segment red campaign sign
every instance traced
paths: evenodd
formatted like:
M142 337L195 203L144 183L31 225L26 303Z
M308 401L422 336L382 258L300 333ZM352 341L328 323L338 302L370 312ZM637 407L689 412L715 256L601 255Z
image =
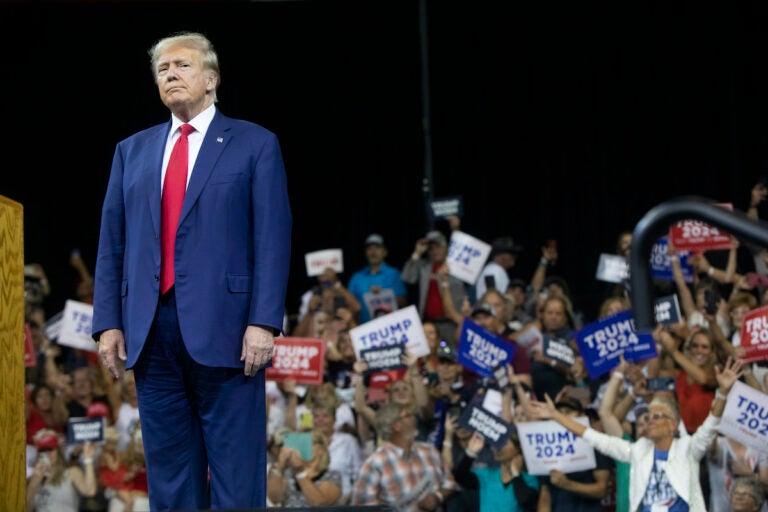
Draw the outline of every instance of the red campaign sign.
M37 364L35 352L32 340L31 330L30 329L29 324L24 324L24 342L25 346L24 357L24 363L25 367L35 367Z
M321 339L311 338L285 337L277 337L275 341L272 363L272 367L266 368L266 379L280 381L290 378L296 380L297 384L306 385L318 385L322 383L324 370L325 341Z
M768 359L768 306L762 306L751 311L743 317L740 346L745 350L744 362L752 362L766 360Z
M732 244L731 239L731 235L722 231L718 228L705 223L699 220L684 220L678 222L671 227L669 231L669 239L676 249L681 251L686 250L697 252L708 250L715 250L730 249ZM732 204L728 203L715 204L729 211L733 210Z

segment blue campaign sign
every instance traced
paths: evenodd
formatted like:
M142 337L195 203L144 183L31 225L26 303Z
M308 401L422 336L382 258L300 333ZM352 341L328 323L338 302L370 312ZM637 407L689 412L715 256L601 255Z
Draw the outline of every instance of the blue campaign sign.
M473 432L479 432L488 443L498 450L502 449L510 436L512 428L511 425L498 416L485 409L478 403L473 402L467 405L458 420L458 425Z
M682 317L679 304L676 293L672 295L666 296L657 299L655 303L655 313L656 323L667 325L671 325L676 324L682 321Z
M494 378L493 370L500 365L510 363L515 352L515 346L504 339L491 333L466 317L462 325L460 340L458 344L458 362L479 375L485 377Z
M659 239L653 247L650 262L651 273L654 278L666 281L674 281L671 264L668 253L668 236L664 236ZM688 257L692 255L691 251L686 250L682 251L677 251L681 268L684 278L687 283L693 282L694 274L694 269L687 261Z
M656 345L651 334L636 333L631 311L624 311L592 323L579 330L575 336L579 350L590 378L594 379L608 372L619 363L619 355L623 353L626 360L630 362L637 362L652 358L657 356Z

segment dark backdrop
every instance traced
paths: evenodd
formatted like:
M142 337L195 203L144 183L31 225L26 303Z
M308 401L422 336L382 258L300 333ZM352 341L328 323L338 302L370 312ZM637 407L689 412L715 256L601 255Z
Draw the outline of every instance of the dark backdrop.
M136 131L169 118L151 79L147 50L157 39L177 30L204 31L219 52L222 75L218 106L225 114L258 122L279 135L286 163L294 218L292 271L287 307L292 313L311 282L304 274L304 252L339 246L345 251L345 280L364 263L362 244L368 232L382 232L390 248L390 263L401 266L428 227L423 204L424 155L418 1L318 1L260 2L102 2L4 3L0 6L3 94L0 193L25 205L25 261L42 263L54 290L46 305L53 315L74 292L75 272L68 266L69 250L79 248L91 269L94 264L101 204L115 143ZM752 184L765 172L767 95L766 35L768 3L754 1L608 2L516 2L437 0L427 2L429 72L435 198L460 194L466 203L462 229L483 240L510 233L526 248L512 274L529 279L545 239L558 239L561 259L552 272L568 277L579 307L592 317L606 287L593 279L599 253L612 251L618 233L631 228L654 205L679 195L698 195L745 209Z

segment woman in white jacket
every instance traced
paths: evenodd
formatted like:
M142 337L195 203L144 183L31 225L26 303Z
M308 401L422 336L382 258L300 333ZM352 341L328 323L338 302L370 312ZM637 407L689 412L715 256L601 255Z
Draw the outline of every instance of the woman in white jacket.
M674 511L707 512L699 480L699 464L713 440L725 406L725 399L733 384L742 374L740 360L735 361L729 358L723 370L716 368L718 389L708 417L693 435L680 437L678 432L679 414L676 402L670 398L654 397L649 406L649 421L645 437L633 443L595 431L558 412L548 395L545 402L531 402L533 413L540 419L553 419L575 434L580 436L597 450L619 461L630 463L630 510L647 512Z

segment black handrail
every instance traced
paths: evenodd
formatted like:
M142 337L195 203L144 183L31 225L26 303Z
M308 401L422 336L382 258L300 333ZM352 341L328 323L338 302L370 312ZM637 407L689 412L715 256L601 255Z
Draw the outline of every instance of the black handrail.
M630 267L630 294L636 331L641 332L651 332L655 326L655 316L654 312L655 298L649 263L651 251L658 238L667 233L671 225L677 221L689 219L702 220L730 234L759 246L768 247L768 222L758 221L748 218L745 213L736 210L730 211L715 205L716 201L696 196L690 196L673 199L660 204L649 210L637 224L633 232L629 261Z

